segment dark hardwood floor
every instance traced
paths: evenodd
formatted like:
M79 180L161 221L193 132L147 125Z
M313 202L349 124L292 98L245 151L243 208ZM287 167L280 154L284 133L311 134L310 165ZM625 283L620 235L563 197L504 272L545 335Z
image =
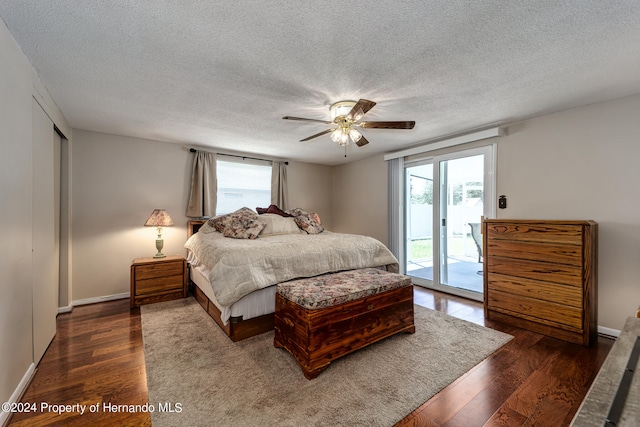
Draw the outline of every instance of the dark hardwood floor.
M499 323L484 320L482 304L453 296L415 287L415 303L469 321L511 334L515 338L406 417L396 426L565 426L569 424L613 344L613 340L601 337L595 346L586 348ZM59 314L57 334L39 365L36 373L22 400L31 403L100 405L99 412L83 414L25 413L15 414L10 421L11 426L77 425L82 426L150 426L150 416L143 412L106 412L101 409L104 402L119 405L143 405L148 399L139 309L129 311L129 299L74 308L73 313Z
M106 412L102 410L103 403L135 405L147 402L148 398L140 316L140 309L130 310L128 298L105 303L76 307L72 313L60 314L57 319L57 333L39 364L35 375L21 401L29 404L36 403L38 412L15 413L10 421L10 426L48 426L52 425L89 426L151 426L149 413ZM54 412L40 412L40 406L43 402L53 405L99 405L98 412L81 414L71 412L60 415Z

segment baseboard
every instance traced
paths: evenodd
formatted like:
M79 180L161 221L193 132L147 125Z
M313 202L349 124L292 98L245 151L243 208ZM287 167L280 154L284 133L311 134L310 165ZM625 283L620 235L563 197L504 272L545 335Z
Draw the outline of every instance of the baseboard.
M32 362L24 375L18 386L7 402L11 404L19 402L26 389L30 382L35 372L36 365ZM0 425L4 426L7 422L11 414L11 412L0 411Z
M116 294L98 297L76 300L72 301L71 308L78 306L110 301L114 300L125 299L130 297L130 292L125 292L127 293Z
M74 307L77 306L93 304L103 302L109 301L130 298L130 292L125 292L127 293L116 294L99 297L90 298L72 301L68 306L58 307L58 314L67 313L72 312Z
M70 304L70 305L62 307L58 307L58 314L67 313L72 311L73 309L73 304Z
M608 328L602 326L598 326L598 334L601 335L617 338L620 335L621 331L619 330Z

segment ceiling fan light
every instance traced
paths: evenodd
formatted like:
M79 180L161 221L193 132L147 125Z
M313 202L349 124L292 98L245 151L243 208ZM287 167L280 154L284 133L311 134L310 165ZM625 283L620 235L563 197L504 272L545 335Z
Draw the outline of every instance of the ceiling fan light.
M349 131L349 136L351 140L355 143L356 143L362 138L362 134L357 130L352 128Z
M340 143L341 139L342 133L340 128L336 128L330 135L331 139L336 143Z
M341 146L345 146L349 144L349 129L344 127L342 128L337 129L337 132L333 132L338 134L337 135L337 139L333 139L333 133L332 134L332 139Z

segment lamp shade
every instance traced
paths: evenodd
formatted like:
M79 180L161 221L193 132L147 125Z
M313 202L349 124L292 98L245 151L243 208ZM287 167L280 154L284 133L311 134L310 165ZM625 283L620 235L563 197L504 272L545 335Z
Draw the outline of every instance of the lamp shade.
M173 221L167 212L163 209L154 209L150 216L145 223L144 226L165 227L174 225Z

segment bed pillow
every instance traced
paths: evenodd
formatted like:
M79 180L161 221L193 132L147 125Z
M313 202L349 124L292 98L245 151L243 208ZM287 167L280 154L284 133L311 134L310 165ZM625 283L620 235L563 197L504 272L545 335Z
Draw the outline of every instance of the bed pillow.
M213 218L208 220L198 229L198 230L194 235L198 233L206 234L211 233L217 232L217 230L215 227L212 222Z
M261 214L258 219L266 223L266 225L260 235L263 236L267 236L287 234L299 234L302 232L292 217L283 217L277 214L267 213L269 214Z
M265 226L264 222L257 220L241 220L239 219L232 222L230 226L224 229L223 236L238 239L256 239Z
M234 215L236 218L241 217L245 217L251 219L257 218L257 214L250 209L245 207L228 214L222 215L217 216L208 220L208 224L214 227L217 231L222 233L225 228L230 225L234 219Z
M307 212L299 208L297 208L286 212L293 216L296 223L298 227L309 234L318 234L324 231L324 228L319 221L319 216L316 214Z
M275 214L279 215L283 217L289 217L293 216L284 211L274 204L272 204L267 208L255 208L259 215L260 214Z
M321 224L321 222L320 218L318 214L314 212L310 212L309 215L309 216L319 224Z
M266 223L258 219L258 215L249 208L244 207L229 214L219 216L207 221L226 237L241 239L256 239L260 233L265 228Z

